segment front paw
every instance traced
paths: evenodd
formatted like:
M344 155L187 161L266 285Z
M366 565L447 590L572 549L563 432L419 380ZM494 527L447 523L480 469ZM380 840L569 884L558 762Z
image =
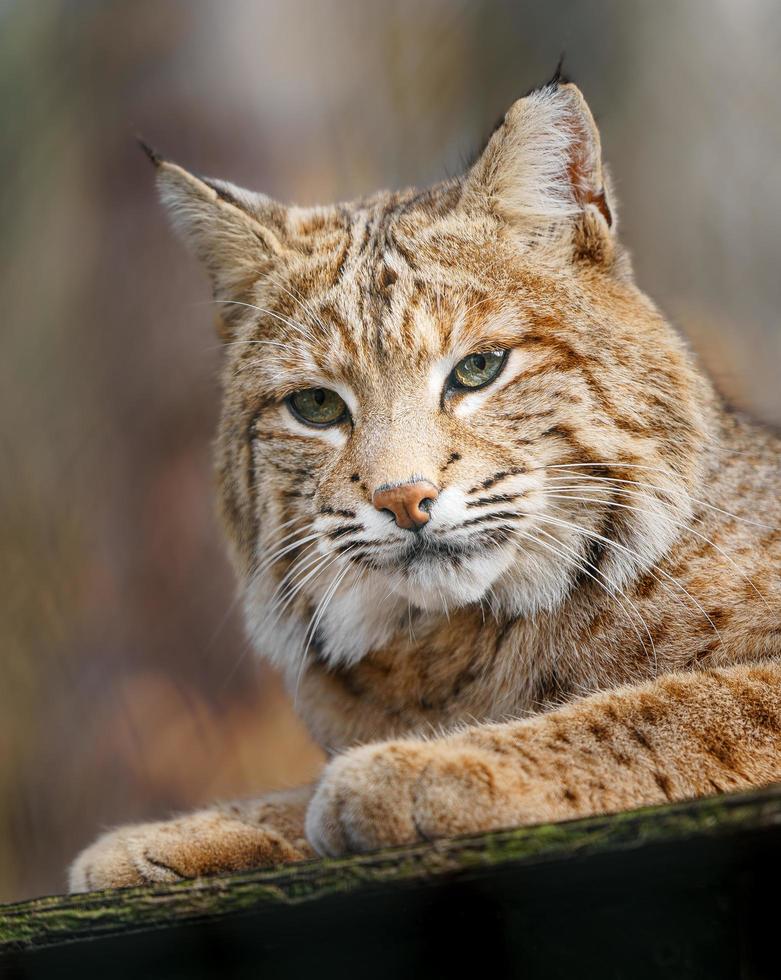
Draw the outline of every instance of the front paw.
M253 826L214 809L167 821L126 826L104 834L77 857L69 871L69 890L75 892L160 883L169 883L210 874L240 870L301 859L302 855L278 833L268 828Z
M400 740L352 749L329 764L309 807L306 822L307 839L319 854L330 856L514 825L521 818L525 787L519 773L495 753L454 740L429 742Z

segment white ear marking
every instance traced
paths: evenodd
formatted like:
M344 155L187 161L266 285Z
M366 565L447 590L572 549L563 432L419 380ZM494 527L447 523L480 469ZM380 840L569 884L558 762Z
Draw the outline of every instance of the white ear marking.
M612 223L612 213L608 201L602 164L599 133L585 100L576 85L553 83L514 103L489 141L483 153L466 178L465 200L486 205L514 226L528 232L570 221L592 204L602 216L608 229Z

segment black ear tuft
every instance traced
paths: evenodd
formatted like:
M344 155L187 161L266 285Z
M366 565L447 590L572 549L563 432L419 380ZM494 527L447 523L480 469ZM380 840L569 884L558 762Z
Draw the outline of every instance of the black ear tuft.
M164 157L143 140L139 135L136 138L141 149L156 168L164 161Z
M565 51L561 53L553 75L547 83L542 88L551 87L571 83L572 80L564 71Z
M565 53L562 51L553 74L549 80L541 84L532 87L522 96L525 98L539 92L562 85L571 83L572 79L563 72ZM466 166L472 166L480 158L492 136L502 127L505 121L505 114L501 114L476 152L466 156Z
M562 52L559 59L553 74L549 79L541 84L535 85L526 92L523 97L529 97L535 93L558 87L560 85L570 84L573 80L564 71L565 52Z

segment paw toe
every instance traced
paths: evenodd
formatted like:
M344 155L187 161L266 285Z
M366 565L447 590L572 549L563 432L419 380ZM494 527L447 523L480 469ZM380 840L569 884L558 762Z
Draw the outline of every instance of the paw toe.
M509 826L517 821L517 802L524 797L518 774L489 751L456 742L427 743L410 741L387 743L350 751L330 763L311 802L306 821L306 832L311 845L320 855L331 856Z
M75 892L149 884L168 884L205 875L242 870L302 859L303 854L280 834L269 828L255 826L215 810L205 811L170 821L125 827L105 834L79 856L71 867L69 878L70 891Z
M307 838L317 853L326 856L336 856L349 852L361 852L417 840L418 836L413 819L411 788L424 763L424 753L417 743L398 742L352 750L329 765L311 802L306 819Z
M113 888L129 887L144 884L149 880L143 874L133 857L129 845L128 832L123 829L105 834L79 855L72 865L69 872L69 890L74 893Z

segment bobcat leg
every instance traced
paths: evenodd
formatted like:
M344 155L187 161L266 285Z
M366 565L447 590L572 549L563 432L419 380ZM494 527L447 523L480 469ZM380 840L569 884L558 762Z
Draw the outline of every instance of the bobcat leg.
M306 826L309 839L318 853L332 855L413 841L532 823L554 821L762 785L781 779L781 665L766 664L666 675L650 683L594 695L534 718L505 724L479 725L437 740L398 740L356 748L333 760L327 767L309 809Z
M70 868L69 887L72 892L174 881L222 872L235 871L285 862L299 861L314 855L304 836L304 817L313 789L309 786L290 791L274 793L255 800L221 805L166 821L124 826L103 835L78 856Z

